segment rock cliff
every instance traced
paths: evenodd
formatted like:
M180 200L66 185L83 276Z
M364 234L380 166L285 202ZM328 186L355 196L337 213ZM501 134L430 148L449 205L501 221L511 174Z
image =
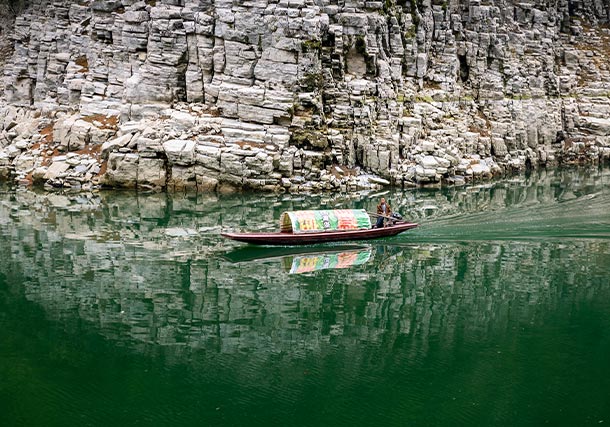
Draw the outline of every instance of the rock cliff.
M19 1L3 1L2 21L11 23L0 35L0 63L4 76L0 116L0 176L67 187L88 187L99 184L125 187L212 190L246 187L258 189L294 191L365 188L391 183L400 186L462 182L531 167L564 162L598 162L610 159L610 6L606 0L390 0L380 1L332 0L108 0L41 0Z

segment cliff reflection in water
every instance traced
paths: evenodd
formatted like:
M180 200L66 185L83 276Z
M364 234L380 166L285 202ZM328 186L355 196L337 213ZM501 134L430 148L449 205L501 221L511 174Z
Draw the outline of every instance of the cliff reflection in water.
M105 337L138 350L157 345L177 356L195 349L226 353L245 351L260 357L283 351L298 358L308 351L320 352L328 343L356 349L363 343L390 345L399 338L411 342L410 353L425 356L430 340L441 337L443 346L451 347L454 340L479 340L490 333L499 334L517 324L542 322L551 310L568 310L582 301L610 297L607 280L610 257L607 214L610 200L606 186L610 179L607 169L586 176L576 171L555 172L483 187L387 194L393 204L404 214L421 222L422 227L397 237L356 248L318 247L322 257L343 252L357 256L341 268L312 269L307 274L288 274L299 269L292 263L300 254L232 260L226 256L242 246L220 239L220 228L273 229L282 210L320 206L363 207L371 211L377 199L366 196L317 196L307 197L244 195L183 197L112 192L93 196L44 195L28 191L3 192L0 196L1 271L17 267L26 279L22 291L26 298L42 306L50 319L65 323L84 321ZM585 239L573 236L575 222L580 222ZM583 223L583 210L591 220ZM531 239L547 234L553 238Z

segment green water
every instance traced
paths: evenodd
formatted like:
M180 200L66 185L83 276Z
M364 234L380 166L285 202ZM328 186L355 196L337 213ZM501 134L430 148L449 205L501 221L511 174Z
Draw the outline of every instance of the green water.
M262 195L191 196L111 192L97 195L45 194L22 190L0 190L0 426L132 425L285 426L583 425L610 424L610 169L547 171L491 184L464 188L383 193L395 208L422 226L390 239L362 243L294 248L256 248L221 239L220 230L274 230L282 210L343 207L373 209L381 193L312 196Z

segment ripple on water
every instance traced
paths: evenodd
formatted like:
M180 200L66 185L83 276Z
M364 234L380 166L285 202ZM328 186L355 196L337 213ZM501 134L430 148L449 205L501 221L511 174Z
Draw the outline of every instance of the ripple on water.
M123 198L101 200L102 212L96 217L56 208L15 215L36 198L16 196L0 203L0 289L2 358L0 373L9 378L0 388L24 424L313 425L537 425L565 408L573 418L556 417L553 424L583 425L581 414L603 414L609 406L599 391L610 388L608 364L610 325L609 195L603 186L578 183L572 188L540 179L539 183L522 181L462 190L396 193L393 197L400 208L419 203L421 227L391 239L366 242L366 263L339 269L313 270L304 275L289 274L285 253L243 254L234 262L223 256L238 245L221 240L218 225L254 229L277 219L282 209L316 205L316 198L220 196L204 203L181 200L184 205ZM374 201L363 198L350 202L374 206ZM335 249L330 245L317 248L321 253ZM205 231L205 236L194 235L192 230ZM11 271L19 278L6 280Z

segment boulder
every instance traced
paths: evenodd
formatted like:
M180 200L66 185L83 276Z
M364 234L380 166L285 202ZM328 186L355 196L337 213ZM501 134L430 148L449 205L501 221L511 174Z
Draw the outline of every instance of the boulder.
M168 159L171 164L186 166L193 165L195 160L195 149L196 145L195 141L189 140L181 140L176 139L172 140L169 140L163 143L163 148Z

